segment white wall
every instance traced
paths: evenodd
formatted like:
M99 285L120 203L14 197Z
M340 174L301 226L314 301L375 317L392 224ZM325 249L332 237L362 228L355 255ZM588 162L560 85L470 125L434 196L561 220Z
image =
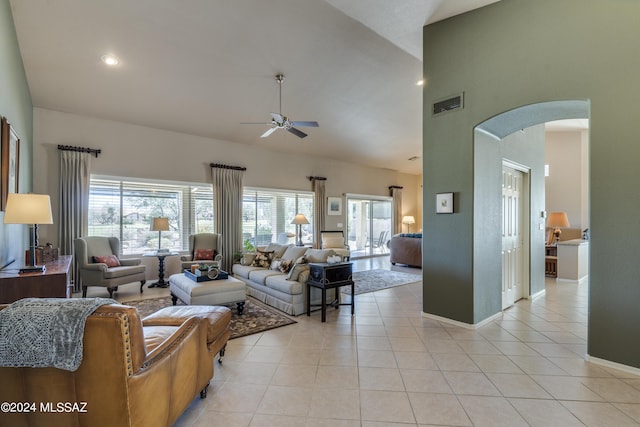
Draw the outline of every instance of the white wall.
M589 227L588 209L588 130L579 131L564 131L546 132L545 155L545 164L549 164L549 175L546 179L546 194L545 203L547 212L560 211L567 212L571 227L583 229Z
M403 185L403 212L420 219L422 213L418 198L421 180L419 176L332 160L273 151L265 147L268 143L261 140L253 145L245 145L117 122L70 114L35 107L34 112L34 192L51 194L54 225L40 227L40 241L57 244L58 204L58 144L96 148L103 150L98 158L92 158L92 174L203 183L210 182L210 162L246 167L244 186L301 190L311 190L311 184L307 176L326 176L326 195L334 197L349 193L389 196L390 185ZM338 229L337 223L346 224L345 217L326 216L326 229Z

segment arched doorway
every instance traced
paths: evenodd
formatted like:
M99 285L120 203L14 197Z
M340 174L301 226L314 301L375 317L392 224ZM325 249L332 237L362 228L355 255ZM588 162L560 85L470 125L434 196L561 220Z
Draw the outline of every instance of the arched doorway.
M521 165L523 169L528 171L528 193L522 226L526 227L523 244L525 282L528 286L524 294L529 296L544 292L545 284L544 266L545 224L544 139L544 123L555 120L589 118L589 100L564 100L539 103L523 106L495 116L477 125L474 129L474 250L473 272L475 285L483 284L485 303L498 313L502 308L503 281L502 198L502 165L506 161Z

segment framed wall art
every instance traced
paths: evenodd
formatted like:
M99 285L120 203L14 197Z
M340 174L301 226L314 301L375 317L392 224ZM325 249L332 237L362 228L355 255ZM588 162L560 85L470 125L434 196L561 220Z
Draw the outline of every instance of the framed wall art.
M5 117L2 117L0 125L0 210L4 211L6 207L6 203L8 194L18 192L19 184L19 156L20 140L17 134Z
M342 215L342 198L340 197L328 197L327 204L327 215Z
M436 213L448 214L452 214L454 212L453 199L453 192L447 193L436 193Z

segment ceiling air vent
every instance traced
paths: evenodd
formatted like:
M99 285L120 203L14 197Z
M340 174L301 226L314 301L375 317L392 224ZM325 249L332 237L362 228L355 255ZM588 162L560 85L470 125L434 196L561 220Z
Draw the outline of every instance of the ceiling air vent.
M463 92L457 95L444 100L439 101L433 104L433 114L434 116L442 113L457 110L463 108Z

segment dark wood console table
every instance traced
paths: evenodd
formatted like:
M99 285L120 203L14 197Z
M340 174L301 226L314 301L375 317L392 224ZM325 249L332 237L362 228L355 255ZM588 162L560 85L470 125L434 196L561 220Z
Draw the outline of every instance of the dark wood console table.
M72 259L72 255L61 255L57 260L45 263L46 269L44 272L26 273L21 274L17 272L17 268L0 271L0 303L10 303L20 299L29 297L50 298L70 298L72 292L69 273Z
M311 302L311 287L313 287L321 289L321 322L326 322L326 293L327 289L334 289L335 296L335 300L334 304L337 309L339 305L351 305L351 315L353 316L355 311L354 292L354 283L352 279L352 262L341 262L336 264L320 263L309 263L310 269L309 279L306 283L307 287L306 308L307 316L310 316ZM339 288L343 286L351 286L351 303L340 303Z

